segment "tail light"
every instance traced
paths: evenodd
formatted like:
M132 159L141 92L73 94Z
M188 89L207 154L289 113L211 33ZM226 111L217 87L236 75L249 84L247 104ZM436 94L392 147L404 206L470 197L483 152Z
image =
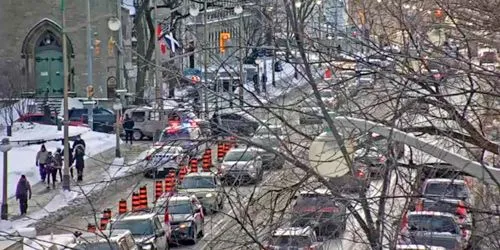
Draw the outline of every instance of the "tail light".
M468 231L466 229L462 228L461 230L461 234L463 238L467 238L468 236Z
M145 159L148 161L151 161L152 157L151 155L147 155Z
M385 163L387 159L384 155L381 155L379 158L379 163Z
M366 175L364 171L360 169L359 168L356 172L356 175L355 176L360 179L366 178L365 177Z
M416 204L415 209L415 211L424 211L424 208L423 201L419 199Z
M308 247L304 248L307 250L316 250L316 246L310 246Z
M408 218L407 213L404 213L401 220L401 228L402 230L407 228L408 224Z
M467 215L467 209L462 201L461 200L458 204L457 208L456 213L457 214L459 218L465 218Z

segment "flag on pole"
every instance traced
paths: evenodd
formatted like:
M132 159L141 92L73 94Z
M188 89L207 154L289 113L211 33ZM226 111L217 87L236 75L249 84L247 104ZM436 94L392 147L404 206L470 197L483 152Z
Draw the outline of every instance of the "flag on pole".
M172 32L168 33L170 34L165 34L164 37L167 43L167 44L173 53L177 52L176 51L176 49L180 49L181 48L180 44L173 36Z

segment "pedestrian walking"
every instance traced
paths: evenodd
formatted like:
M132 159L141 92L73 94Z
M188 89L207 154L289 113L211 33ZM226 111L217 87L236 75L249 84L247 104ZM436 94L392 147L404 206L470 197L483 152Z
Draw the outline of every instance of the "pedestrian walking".
M73 152L76 146L81 144L81 146L82 144L85 149L86 146L85 141L82 139L80 135L77 135L73 144Z
M85 153L85 148L83 144L79 144L72 150L74 151L75 167L77 171L77 181L79 182L83 180L84 159Z
M54 154L54 169L55 167L54 181L57 181L57 173L59 173L60 180L62 183L62 174L63 158L63 154L61 148L57 148L56 152Z
M28 199L31 199L32 193L30 184L25 175L21 175L21 177L18 182L17 184L16 191L16 199L19 200L19 203L21 215L25 215L27 213L28 205Z
M125 117L124 124L123 122L123 127L125 131L125 140L127 144L129 141L132 146L133 142L132 144L133 138L133 129L135 125L134 121L126 114Z
M36 158L36 166L39 167L39 171L42 182L45 182L46 176L46 164L48 156L48 153L44 144L42 144L40 151L37 153Z
M47 183L47 189L50 189L51 180L52 178L52 188L55 189L55 180L57 172L56 168L54 167L55 161L51 151L49 151L46 165Z

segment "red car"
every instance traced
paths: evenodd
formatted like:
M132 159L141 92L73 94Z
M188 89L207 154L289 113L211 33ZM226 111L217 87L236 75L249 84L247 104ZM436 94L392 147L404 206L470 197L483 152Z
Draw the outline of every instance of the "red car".
M16 121L17 122L27 122L39 124L50 125L57 125L57 118L54 116L52 114L50 118L46 118L43 113L28 113L19 117ZM80 121L70 121L68 126L79 126L88 127L88 125Z

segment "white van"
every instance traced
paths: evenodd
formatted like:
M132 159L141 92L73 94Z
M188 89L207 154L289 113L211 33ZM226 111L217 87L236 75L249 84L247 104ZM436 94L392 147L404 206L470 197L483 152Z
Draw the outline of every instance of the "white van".
M133 140L140 140L146 137L152 140L156 132L162 130L168 126L169 120L173 119L188 120L195 120L196 116L194 113L187 109L175 107L164 108L164 114L163 119L160 120L160 115L159 111L149 106L144 106L127 109L124 113L124 118L127 114L134 122Z

